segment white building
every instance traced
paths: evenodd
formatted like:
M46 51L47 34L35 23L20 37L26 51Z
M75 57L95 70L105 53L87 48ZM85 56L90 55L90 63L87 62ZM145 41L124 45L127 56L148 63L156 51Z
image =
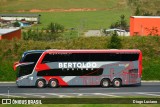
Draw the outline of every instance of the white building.
M40 23L40 16L42 15L36 14L0 14L0 19L10 21L19 21L23 20L31 22Z
M118 35L119 36L130 36L130 32L125 31L125 30L115 28L113 29L109 29L105 30L107 36L108 33L108 35L112 35L112 32L116 32Z

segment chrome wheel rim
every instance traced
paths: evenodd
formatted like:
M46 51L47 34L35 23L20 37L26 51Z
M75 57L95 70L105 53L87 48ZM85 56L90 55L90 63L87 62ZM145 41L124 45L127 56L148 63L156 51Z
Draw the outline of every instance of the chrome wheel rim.
M108 86L109 85L108 81L104 80L106 81L103 81L103 86Z
M39 81L38 84L39 87L43 87L44 85L43 81Z
M51 85L52 87L56 87L56 85L57 85L55 81L51 81Z
M115 82L115 86L118 86L116 87L120 86L120 81L116 80Z

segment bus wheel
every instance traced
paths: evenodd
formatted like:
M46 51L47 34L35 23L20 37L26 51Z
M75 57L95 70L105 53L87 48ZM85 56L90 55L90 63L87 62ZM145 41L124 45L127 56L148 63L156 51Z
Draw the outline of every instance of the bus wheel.
M37 80L36 85L38 88L44 88L46 85L45 80L41 79L39 80Z
M51 79L49 82L49 87L53 88L58 87L58 81L55 79Z
M109 87L110 85L110 80L108 79L102 79L101 84L102 87Z
M114 87L121 87L122 83L122 80L117 78L115 79L114 79L112 83Z

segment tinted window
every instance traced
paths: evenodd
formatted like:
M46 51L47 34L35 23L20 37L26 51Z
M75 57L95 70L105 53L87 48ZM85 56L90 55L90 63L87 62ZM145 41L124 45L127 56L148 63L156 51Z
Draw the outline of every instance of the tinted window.
M121 61L133 61L138 60L139 56L139 54L121 54Z
M85 53L82 53L78 54L72 54L73 57L75 57L71 60L78 61L83 61L81 62L86 61L91 61L93 60L89 57L93 54Z
M81 53L75 54L76 53L72 54L46 54L42 62L42 63L53 62L72 62L83 61L81 62L86 61L133 61L138 60L139 54L127 54L129 53L125 54L107 53Z
M39 58L42 53L31 53L33 54L28 54L25 56L23 57L25 58L22 58L21 62L37 62Z
M138 60L139 54L126 54L112 53L93 53L91 54L90 55L90 60L93 61L133 61Z
M97 76L102 75L103 71L103 68L97 68L95 69L87 69L89 70L83 69L85 70L77 69L73 69L75 70L69 69L70 70L64 69L56 69L44 70L37 73L37 76Z
M26 75L31 74L35 65L35 63L32 64L20 66L17 68L17 77L25 76Z
M59 62L68 61L66 62L70 61L74 61L74 56L71 54L46 54L42 61L42 63L53 62Z

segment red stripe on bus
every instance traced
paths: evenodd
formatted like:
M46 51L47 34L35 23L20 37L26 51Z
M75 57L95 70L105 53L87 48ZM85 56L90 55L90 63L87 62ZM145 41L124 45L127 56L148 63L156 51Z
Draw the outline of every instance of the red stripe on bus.
M35 69L37 72L42 72L40 71L51 69L47 64L38 64Z

